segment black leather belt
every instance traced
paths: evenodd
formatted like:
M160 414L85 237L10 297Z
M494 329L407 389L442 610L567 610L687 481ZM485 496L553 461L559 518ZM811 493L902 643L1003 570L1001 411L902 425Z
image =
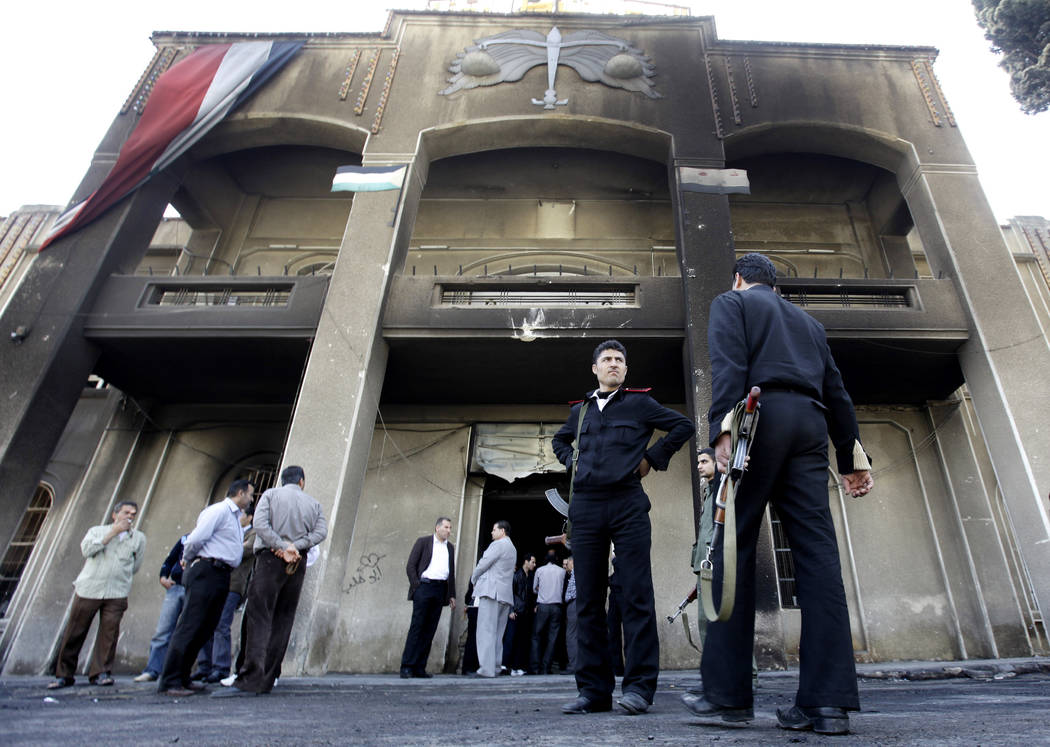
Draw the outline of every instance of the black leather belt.
M193 563L191 565L199 561L203 561L208 563L218 569L231 571L233 570L233 566L219 559L203 557L199 557L194 559Z
M767 385L760 385L760 389L765 393L776 392L793 393L812 398L817 398L814 392L790 385L778 384L769 384Z

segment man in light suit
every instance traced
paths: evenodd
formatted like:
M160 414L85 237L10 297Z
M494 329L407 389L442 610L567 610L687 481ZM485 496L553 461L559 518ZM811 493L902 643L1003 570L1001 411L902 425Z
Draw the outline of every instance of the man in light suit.
M455 609L455 564L454 545L449 539L451 531L451 520L447 517L439 517L435 524L434 534L418 538L411 551L406 566L406 572L409 582L408 598L413 604L413 612L400 666L400 678L427 678L431 676L425 669L443 606Z
M497 677L502 659L503 638L510 610L514 602L513 579L516 563L516 549L509 538L510 526L506 520L500 520L494 524L491 533L492 541L479 561L471 577L478 606L478 619L476 636L479 665L477 677Z

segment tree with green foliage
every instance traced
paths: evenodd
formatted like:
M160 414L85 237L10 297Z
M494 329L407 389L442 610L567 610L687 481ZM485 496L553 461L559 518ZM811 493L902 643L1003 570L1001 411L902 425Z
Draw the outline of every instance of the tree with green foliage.
M986 38L992 42L992 51L1004 55L1000 65L1010 74L1012 94L1026 114L1035 114L1050 109L1050 0L973 0L978 23L985 31Z

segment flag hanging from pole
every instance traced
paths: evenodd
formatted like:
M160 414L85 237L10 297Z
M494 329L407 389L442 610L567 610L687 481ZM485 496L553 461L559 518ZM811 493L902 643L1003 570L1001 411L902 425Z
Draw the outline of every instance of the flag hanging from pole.
M398 166L374 167L350 166L342 166L338 168L334 177L331 191L348 191L359 192L396 190L402 187L407 168L406 164Z
M679 184L683 191L697 192L715 194L750 194L749 182L746 171L739 169L723 169L684 167L679 167Z
M46 248L51 242L80 228L98 217L110 207L181 156L226 116L273 76L303 45L303 41L260 41L203 46L176 64L158 78L138 125L123 145L113 168L95 192L60 215L40 249Z

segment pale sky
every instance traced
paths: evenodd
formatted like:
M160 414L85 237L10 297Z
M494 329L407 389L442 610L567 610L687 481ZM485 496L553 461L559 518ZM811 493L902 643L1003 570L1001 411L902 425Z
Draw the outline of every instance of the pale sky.
M0 49L0 79L5 103L0 146L0 217L26 204L66 204L87 168L96 147L153 54L152 31L380 31L386 20L385 4L403 8L424 8L425 1L299 0L289 3L244 2L240 0L185 0L165 4L125 0L60 0L39 5L22 2L9 4L3 13L7 35ZM693 15L713 15L720 39L935 46L941 53L934 67L977 166L984 189L1000 223L1016 215L1050 215L1050 191L1046 187L1050 166L1050 111L1033 117L1022 114L1009 94L1008 80L975 21L970 0L794 0L693 0ZM659 67L659 50L647 50Z

